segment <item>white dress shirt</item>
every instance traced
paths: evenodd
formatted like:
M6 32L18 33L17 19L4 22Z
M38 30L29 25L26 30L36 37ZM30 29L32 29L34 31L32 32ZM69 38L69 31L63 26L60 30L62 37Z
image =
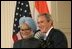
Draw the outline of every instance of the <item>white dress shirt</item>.
M45 35L44 39L45 41L50 32L53 27L51 27L47 32Z

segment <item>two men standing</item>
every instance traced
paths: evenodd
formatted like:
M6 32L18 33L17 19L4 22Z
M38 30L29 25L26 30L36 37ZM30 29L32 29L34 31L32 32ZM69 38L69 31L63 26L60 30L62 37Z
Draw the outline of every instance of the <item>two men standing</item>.
M33 35L33 38L30 36L31 38L26 38L30 40L27 40L25 39L25 40L21 40L21 41L19 41L19 44L20 44L20 42L23 44L22 46L20 45L21 47L20 48L26 48L27 47L27 48L32 48L32 47L29 46L33 46L33 48L67 48L68 47L67 40L64 34L63 34L64 33L57 29L54 29L54 26L53 26L53 21L50 14L47 14L45 13L45 14L42 14L38 16L38 20L37 19L38 26L40 30L40 32L35 33L35 35ZM21 27L21 28L24 28L25 26L28 26L29 29L29 32L28 33L31 33L31 32L33 33L34 32L36 31L36 28L34 29L35 26L34 24L30 25L31 23L30 23L31 21L29 19L27 20L25 19L25 21L24 20L22 21L23 22L23 25L22 26L24 26L24 27ZM22 36L23 34L27 34L27 32L25 33L25 30L19 32L23 32L21 33ZM17 48L16 46L18 45L19 46L17 43L14 44L15 45L14 48ZM36 43L36 44L33 44L33 43ZM34 22L32 22L33 24ZM32 44L30 42L32 42ZM24 47L22 47L23 45ZM25 46L27 46L25 47ZM30 19L31 19L31 18ZM32 21L33 21L33 20ZM26 21L26 22L25 21ZM33 25L34 25L34 26ZM22 37L23 37L23 36ZM28 41L29 41L29 42ZM27 44L26 43L27 43ZM18 48L19 48L19 47Z

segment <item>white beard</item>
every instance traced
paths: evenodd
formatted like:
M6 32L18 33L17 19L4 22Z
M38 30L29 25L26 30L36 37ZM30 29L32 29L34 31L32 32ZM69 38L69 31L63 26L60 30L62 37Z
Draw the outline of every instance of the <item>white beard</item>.
M33 37L34 33L33 32L28 35L22 35L23 39L27 39Z

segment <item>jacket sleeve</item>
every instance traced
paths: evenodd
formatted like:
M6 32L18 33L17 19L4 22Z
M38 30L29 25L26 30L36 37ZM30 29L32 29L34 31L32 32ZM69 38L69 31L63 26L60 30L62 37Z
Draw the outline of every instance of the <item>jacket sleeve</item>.
M54 48L67 48L68 47L67 40L65 36L61 31L57 31L57 33L56 31L52 38L53 42Z
M17 42L13 44L13 48L20 48L21 46L20 42Z

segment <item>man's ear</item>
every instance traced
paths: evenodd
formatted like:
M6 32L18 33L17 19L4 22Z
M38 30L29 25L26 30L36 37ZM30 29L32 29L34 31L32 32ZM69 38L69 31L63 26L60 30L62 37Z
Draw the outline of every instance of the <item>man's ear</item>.
M53 25L53 21L51 21L51 25Z
M53 25L53 21L49 21L48 24Z

